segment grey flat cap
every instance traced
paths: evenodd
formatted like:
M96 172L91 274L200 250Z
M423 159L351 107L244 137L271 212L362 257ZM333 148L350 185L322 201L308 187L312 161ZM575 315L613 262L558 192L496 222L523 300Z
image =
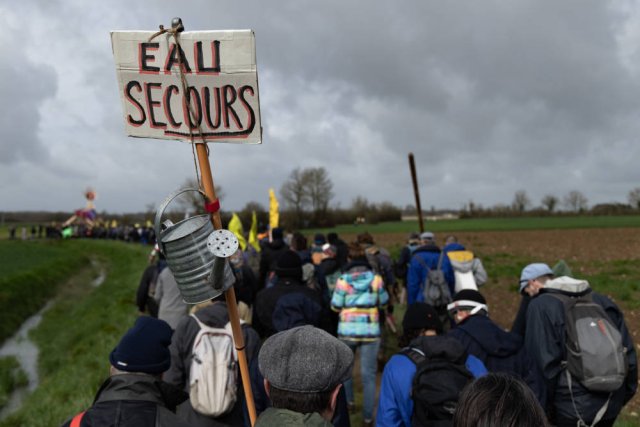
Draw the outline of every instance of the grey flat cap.
M311 393L316 392L329 391L339 384L350 378L354 359L352 350L339 340L323 330L308 325L294 328L273 335L264 342L259 354L259 368L265 379L278 389L295 392Z

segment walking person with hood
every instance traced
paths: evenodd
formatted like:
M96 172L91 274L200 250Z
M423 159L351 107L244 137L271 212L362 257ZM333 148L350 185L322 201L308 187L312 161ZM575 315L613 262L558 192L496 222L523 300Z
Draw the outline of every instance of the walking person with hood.
M389 296L386 290L381 276L375 273L368 261L363 247L355 241L349 247L349 258L350 262L345 268L345 273L337 280L331 303L331 308L339 313L338 336L354 353L359 349L360 357L361 376L363 385L363 426L372 426L375 401L376 386L377 356L380 345L381 330L379 320L379 310L384 308L388 302ZM344 383L349 406L353 408L355 404L352 379Z
M622 408L636 394L638 383L636 349L620 309L611 299L593 291L587 281L562 276L546 282L537 297L533 298L528 306L525 339L525 347L542 373L549 392L549 416L552 424L559 427L588 426L604 427L613 425Z
M552 270L547 264L541 263L533 263L526 266L521 273L519 283L519 291L522 296L520 305L512 326L510 331L524 338L526 327L527 310L531 300L537 296L547 281L551 280L555 277Z
M540 374L532 360L525 350L523 339L518 335L505 331L490 319L488 306L484 297L480 292L469 289L458 292L454 297L453 301L448 307L449 312L456 323L456 327L449 331L448 335L458 340L469 354L473 355L482 361L490 372L505 372L516 376L525 381L543 407L546 402L546 390Z
M194 343L200 331L204 328L229 329L229 315L224 293L208 302L198 305L196 311L190 315L183 318L178 324L172 339L170 350L171 356L171 366L165 375L165 381L189 393L192 383L192 363L206 363L206 361L194 360ZM191 425L200 427L241 426L246 425L246 406L242 384L239 374L239 369L236 365L236 383L232 386L236 388L235 394L236 398L227 411L217 416L205 415L202 410L197 410L190 398L177 408L177 414ZM257 356L260 346L260 339L255 330L246 324L242 324L242 329L246 351L245 352L250 370L256 371ZM261 395L256 392L256 408L260 410L259 404ZM211 400L221 399L221 396L209 396ZM227 364L234 363L230 359Z

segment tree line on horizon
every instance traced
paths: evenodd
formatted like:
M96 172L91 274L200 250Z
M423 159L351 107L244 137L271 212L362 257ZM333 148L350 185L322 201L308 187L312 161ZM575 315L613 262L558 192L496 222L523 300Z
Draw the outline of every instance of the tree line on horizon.
M332 205L334 185L324 167L293 168L279 191L280 223L288 229L301 229L313 227L330 227L341 224L351 224L356 222L375 223L401 220L403 216L416 216L417 212L414 205L409 204L402 208L389 201L373 202L362 196L354 198L349 207L342 207L338 204ZM488 207L470 200L459 210L439 210L432 206L430 211L423 210L423 215L435 215L449 213L465 218L536 216L603 215L631 215L640 213L640 186L628 192L628 203L613 202L589 206L587 197L580 191L572 190L561 198L553 194L546 194L536 206L525 190L516 191L511 204L498 204ZM15 222L29 222L40 223L61 222L68 218L70 212L0 212L0 224ZM257 216L259 227L264 229L269 220L268 206L255 201L249 201L238 211L221 211L221 219L226 225L234 212L238 215L245 227L249 227L254 211ZM185 194L176 200L176 204L168 210L167 216L176 222L187 215L202 212L203 200L196 192ZM145 212L116 214L111 214L105 211L100 212L99 217L110 221L115 220L124 224L144 223L154 219L156 206L148 203ZM197 183L191 179L184 182L184 188L198 188ZM224 190L216 185L216 194L221 201L224 197Z

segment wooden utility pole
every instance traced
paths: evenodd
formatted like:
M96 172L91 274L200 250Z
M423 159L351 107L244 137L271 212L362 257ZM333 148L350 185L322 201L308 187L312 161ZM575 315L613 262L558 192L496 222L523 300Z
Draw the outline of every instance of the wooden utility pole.
M424 232L424 225L422 216L422 212L420 198L416 172L414 157L413 153L409 153L408 157L409 159L410 170L412 179L415 198L417 210L417 214L419 223L420 234Z

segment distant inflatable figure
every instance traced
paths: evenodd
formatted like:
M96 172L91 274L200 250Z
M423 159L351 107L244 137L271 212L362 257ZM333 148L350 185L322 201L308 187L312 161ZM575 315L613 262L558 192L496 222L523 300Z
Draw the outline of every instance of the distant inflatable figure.
M84 195L87 200L85 208L76 210L74 214L66 221L63 223L63 227L66 227L72 224L77 220L85 223L89 228L93 227L97 214L94 204L97 194L93 189L89 188L85 191Z

